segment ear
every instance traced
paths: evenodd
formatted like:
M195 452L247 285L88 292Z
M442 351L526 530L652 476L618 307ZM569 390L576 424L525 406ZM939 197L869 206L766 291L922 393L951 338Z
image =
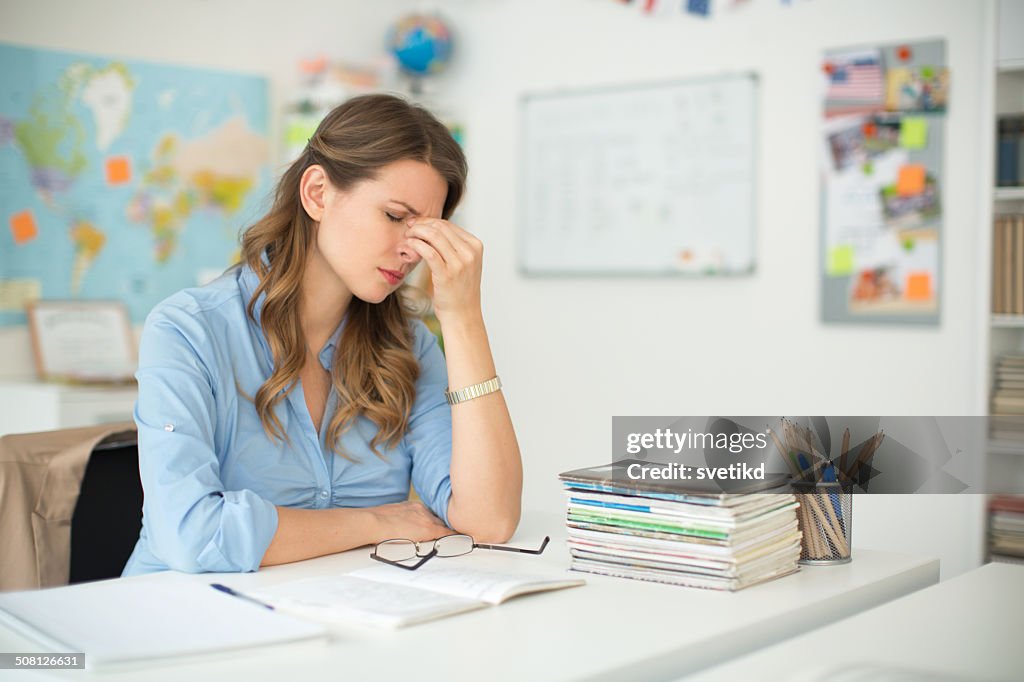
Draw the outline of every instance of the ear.
M300 181L299 192L302 206L311 219L318 222L322 219L329 185L327 176L322 166L315 164L310 166L304 171Z

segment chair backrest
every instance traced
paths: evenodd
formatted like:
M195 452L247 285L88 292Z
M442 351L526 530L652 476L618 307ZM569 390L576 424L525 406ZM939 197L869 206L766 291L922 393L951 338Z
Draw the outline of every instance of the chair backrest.
M71 525L71 542L69 583L76 583L115 577L120 575L139 537L141 527L143 492L139 476L137 443L133 439L99 444L93 451L84 474Z

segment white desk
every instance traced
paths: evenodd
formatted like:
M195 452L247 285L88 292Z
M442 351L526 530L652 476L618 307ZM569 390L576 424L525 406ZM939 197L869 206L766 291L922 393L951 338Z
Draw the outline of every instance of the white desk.
M101 676L106 679L134 682L196 680L243 680L247 682L320 679L324 674L348 680L457 680L664 679L714 665L936 583L939 571L938 560L856 549L853 562L842 566L802 568L799 573L736 593L715 592L583 574L587 586L521 597L501 605L395 631L335 628L333 642L296 644L243 652L200 663L185 663ZM518 566L561 571L569 564L562 510L552 513L526 515L513 544L535 547L546 532L553 539L544 555L535 556L480 550L462 558L436 559L510 570ZM224 583L240 590L306 576L338 573L376 564L366 548L332 556L245 574L207 574L192 576L197 581ZM0 652L37 652L41 649L7 630L0 628ZM18 671L19 679L81 679L82 671ZM154 574L130 579L161 581L167 574Z
M780 643L685 679L704 682L751 679L800 681L868 678L851 676L868 665L879 668L869 679L886 680L885 672L916 671L922 681L947 676L969 680L1024 680L1024 648L1020 639L1024 629L1024 565L990 564L829 626Z

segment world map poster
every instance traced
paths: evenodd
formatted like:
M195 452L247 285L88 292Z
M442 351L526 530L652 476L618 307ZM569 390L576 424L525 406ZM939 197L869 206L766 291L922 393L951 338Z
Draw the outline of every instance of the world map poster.
M25 324L25 305L35 299L115 299L125 303L134 322L141 322L154 305L177 290L207 282L238 260L238 234L265 212L269 184L268 83L263 77L0 44L0 326Z

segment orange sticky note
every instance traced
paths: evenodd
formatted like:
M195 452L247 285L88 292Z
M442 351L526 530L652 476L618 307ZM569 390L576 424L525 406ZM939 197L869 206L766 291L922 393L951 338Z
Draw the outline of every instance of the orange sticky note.
M911 196L919 194L923 192L925 187L926 171L924 166L920 164L910 164L900 167L897 180L897 193L901 196Z
M920 301L926 301L932 299L933 296L931 288L931 276L929 272L925 271L923 272L912 272L908 274L906 283L905 298L909 300Z
M113 185L125 184L131 180L131 167L129 158L125 156L109 157L106 161L106 176L108 184Z
M38 236L38 230L36 222L30 209L10 216L10 226L14 241L16 245L22 245L34 239Z

